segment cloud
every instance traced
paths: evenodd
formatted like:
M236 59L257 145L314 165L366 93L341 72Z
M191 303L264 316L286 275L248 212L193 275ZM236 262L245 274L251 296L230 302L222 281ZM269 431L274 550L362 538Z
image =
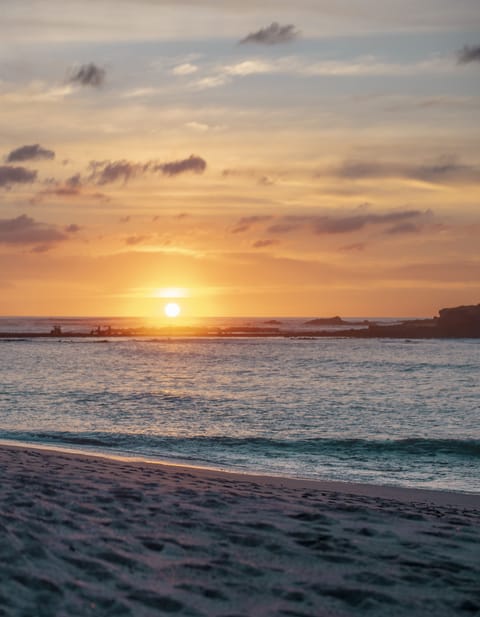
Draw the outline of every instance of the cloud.
M81 188L74 187L68 186L58 186L58 187L51 189L44 190L39 193L40 196L50 196L50 195L62 197L74 197L81 196L82 192Z
M97 66L93 63L89 63L81 66L73 73L69 80L70 82L79 84L83 86L98 87L102 86L105 80L105 70Z
M120 180L126 183L131 179L143 174L149 169L150 163L143 164L130 162L126 160L120 160L118 161L91 161L89 165L90 173L88 180L94 182L98 185L103 185L116 182Z
M65 198L71 198L84 197L108 201L109 199L104 193L98 192L88 192L84 187L84 182L80 174L78 173L66 179L64 183L62 184L54 180L50 183L51 187L39 192L31 201L31 203L37 203L41 201L44 196L51 196Z
M57 243L66 239L66 235L54 226L49 224L38 222L24 214L15 218L9 219L0 219L0 243L11 245L40 245L37 252L42 252Z
M418 166L407 169L406 175L410 175L410 177L434 183L448 180L452 181L459 180L480 180L480 170L470 166L458 163L453 159L447 158L443 158L436 163Z
M280 65L276 65L272 63L254 59L256 60L247 60L231 65L227 65L223 67L224 73L229 76L242 77L250 75L263 74L276 72L280 72Z
M232 233L242 233L249 230L253 225L270 220L272 217L268 215L258 215L256 216L242 217L237 223L235 227L232 229Z
M209 124L192 121L185 124L186 127L196 131L199 132L207 132L210 128Z
M146 235L132 235L134 236L130 236L125 239L125 244L130 246L134 246L135 245L140 244L150 239L150 236Z
M272 22L269 26L249 34L238 43L243 44L247 44L251 43L256 44L274 45L279 44L288 43L298 38L299 34L294 25L290 24L282 26L276 22Z
M275 184L275 180L271 177L267 175L253 169L243 168L245 169L226 168L228 169L223 169L221 174L223 178L250 178L256 181L257 184L261 186L271 186Z
M404 223L400 223L386 230L388 234L396 234L415 233L421 230L417 225L410 222L406 222Z
M207 166L206 161L202 158L192 154L188 158L175 161L160 163L156 161L148 161L144 163L132 162L124 159L116 161L91 161L89 165L89 174L86 181L93 182L98 185L103 185L121 181L125 184L130 180L149 173L155 173L159 172L170 177L189 172L200 174L204 172Z
M71 188L80 188L82 184L81 176L79 172L70 177L65 181L65 185Z
M178 76L182 76L189 75L193 73L197 72L198 68L197 66L190 63L185 63L176 66L171 70L172 74Z
M420 217L426 213L416 210L407 210L380 214L367 213L342 217L334 217L326 216L320 217L312 223L315 234L338 234L361 230L363 228L368 225L379 225L398 222Z
M44 148L37 144L32 145L25 145L11 151L8 155L6 159L7 162L21 162L30 160L55 159L55 152Z
M480 169L459 163L452 157L441 157L436 162L418 165L393 162L385 162L350 160L345 161L340 165L329 171L334 175L343 179L357 180L381 178L408 178L431 183L454 182L476 182L480 180ZM324 175L319 172L318 176Z
M68 233L75 233L79 232L82 228L79 225L75 224L71 224L65 227L65 231Z
M152 236L144 235L136 234L138 235L128 236L125 240L125 244L128 246L134 246L137 244L142 244L146 241L151 240Z
M254 248L265 248L272 245L276 244L275 240L270 240L267 239L263 240L259 240L253 243L252 246Z
M264 175L260 177L258 181L258 184L262 186L271 186L275 184L275 182L273 179L266 175Z
M192 87L199 89L206 89L224 86L236 79L256 75L273 74L280 74L306 78L314 78L337 77L400 76L446 74L453 70L443 58L431 58L421 61L406 63L387 62L372 55L363 55L347 60L322 60L313 62L307 59L290 55L273 59L255 58L245 60L232 64L220 65L214 68L214 72L192 83Z
M206 77L199 80L194 83L194 87L201 90L219 87L226 84L230 82L231 78L223 74Z
M340 247L340 250L348 252L353 251L363 251L366 247L365 243L354 243Z
M27 169L23 167L11 166L0 166L0 187L9 187L14 184L23 184L32 183L37 178L37 171Z
M299 224L287 223L277 223L267 228L267 232L275 234L287 234L292 232L299 228Z
M181 160L164 163L153 167L153 171L161 171L164 175L171 176L175 176L187 172L193 172L199 174L203 173L207 166L206 161L200 157L192 154L188 158Z
M457 60L458 64L466 64L474 62L480 62L480 45L470 46L466 45L463 49L457 52Z
M222 124L208 124L203 122L192 121L185 123L186 127L197 132L202 133L209 131L220 131L225 130L226 126Z
M386 233L404 233L414 231L411 221L424 217L430 213L418 210L404 210L380 214L365 212L355 213L345 216L320 215L302 216L291 215L283 217L279 222L269 227L267 231L274 234L284 234L293 232L305 226L317 235L328 234L344 234L359 231L370 225L393 225Z

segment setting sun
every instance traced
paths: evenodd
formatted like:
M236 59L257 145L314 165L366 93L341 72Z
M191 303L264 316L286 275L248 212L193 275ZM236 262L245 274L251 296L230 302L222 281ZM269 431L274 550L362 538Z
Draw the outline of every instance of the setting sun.
M179 316L181 309L178 303L172 302L165 304L164 311L166 316L170 318L174 318Z

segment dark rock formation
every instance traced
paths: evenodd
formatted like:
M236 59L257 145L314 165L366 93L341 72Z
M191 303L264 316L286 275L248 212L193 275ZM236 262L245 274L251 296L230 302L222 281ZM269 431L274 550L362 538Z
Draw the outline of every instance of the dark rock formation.
M313 326L339 326L348 325L348 322L346 322L339 316L328 318L319 318L308 321L304 323L304 325Z
M480 304L475 305L462 306L451 308L444 308L439 311L438 326L439 330L447 336L464 337L480 337Z

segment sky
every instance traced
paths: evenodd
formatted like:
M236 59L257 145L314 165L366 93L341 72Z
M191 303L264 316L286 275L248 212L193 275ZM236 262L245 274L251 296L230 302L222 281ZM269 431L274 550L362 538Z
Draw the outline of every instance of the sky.
M137 315L156 317L167 299L176 298L185 316L434 316L441 307L480 303L480 8L477 0L296 0L95 0L0 0L0 315Z

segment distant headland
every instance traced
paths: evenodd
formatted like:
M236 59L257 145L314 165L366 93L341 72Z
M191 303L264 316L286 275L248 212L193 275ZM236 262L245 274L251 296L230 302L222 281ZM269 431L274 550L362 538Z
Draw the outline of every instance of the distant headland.
M0 339L48 338L90 338L103 339L125 337L209 337L226 338L259 337L313 338L328 337L361 338L443 339L448 338L480 338L480 304L441 309L436 317L424 319L412 319L389 324L368 320L345 320L338 316L312 319L304 322L302 330L292 330L283 326L282 322L277 320L269 320L258 326L240 325L222 327L214 326L186 326L178 325L158 327L116 328L109 325L95 327L90 332L64 331L61 326L55 325L47 332L0 332Z

